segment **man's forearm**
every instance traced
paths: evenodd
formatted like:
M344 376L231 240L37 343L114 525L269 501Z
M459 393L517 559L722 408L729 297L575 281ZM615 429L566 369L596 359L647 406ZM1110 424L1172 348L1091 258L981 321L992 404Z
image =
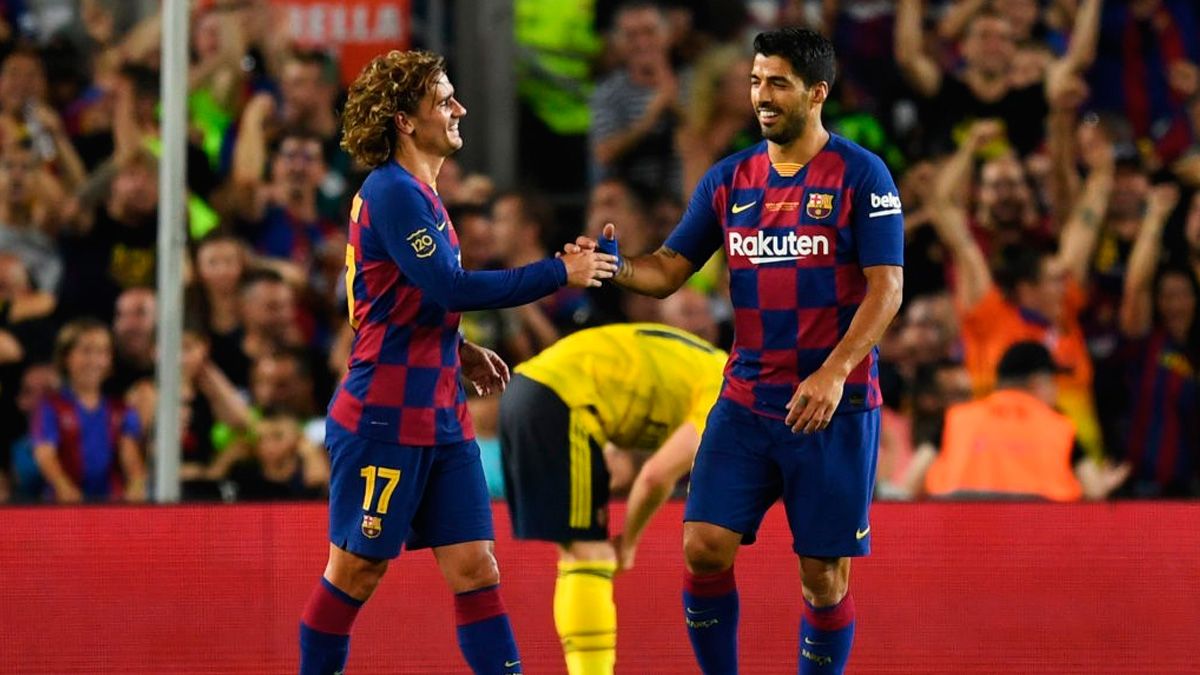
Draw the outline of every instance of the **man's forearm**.
M665 298L682 286L692 271L691 263L678 252L664 246L651 254L623 258L620 268L613 279L616 284L628 290L658 298Z
M901 268L895 267L896 272L887 275L873 283L869 282L865 298L856 312L846 333L825 361L822 367L830 368L843 377L847 376L867 355L880 340L899 309L902 298Z

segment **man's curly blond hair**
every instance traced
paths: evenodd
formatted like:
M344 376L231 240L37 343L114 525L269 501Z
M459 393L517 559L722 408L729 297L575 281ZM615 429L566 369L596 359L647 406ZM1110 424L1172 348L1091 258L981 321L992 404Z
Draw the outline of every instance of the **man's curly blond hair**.
M416 112L422 99L445 71L445 62L441 56L420 50L404 51L392 50L386 54L375 57L363 70L350 87L343 113L343 134L341 145L354 159L372 168L382 165L392 157L396 144L395 114L402 112L411 114Z

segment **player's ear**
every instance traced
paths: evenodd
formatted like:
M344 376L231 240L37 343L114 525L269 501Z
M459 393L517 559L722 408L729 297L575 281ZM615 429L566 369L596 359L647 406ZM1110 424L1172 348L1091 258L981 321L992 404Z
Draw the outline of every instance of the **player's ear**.
M828 97L829 91L829 83L822 81L817 83L810 89L811 103L815 105L819 105L824 103Z
M398 134L403 135L411 135L415 130L415 126L406 113L402 112L397 112L394 117L394 121Z

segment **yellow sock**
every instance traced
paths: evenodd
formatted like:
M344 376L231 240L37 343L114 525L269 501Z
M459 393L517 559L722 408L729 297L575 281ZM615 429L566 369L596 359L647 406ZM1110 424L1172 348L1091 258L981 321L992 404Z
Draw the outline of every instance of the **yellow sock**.
M612 675L616 658L616 610L613 598L613 578L616 568L616 562L599 561L565 562L560 560L554 598L554 614L556 627L562 644L569 675Z

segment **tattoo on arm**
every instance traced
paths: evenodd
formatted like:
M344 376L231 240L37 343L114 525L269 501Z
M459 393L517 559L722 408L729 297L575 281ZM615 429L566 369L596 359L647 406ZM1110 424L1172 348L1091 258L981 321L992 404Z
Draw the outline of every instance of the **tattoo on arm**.
M1089 228L1094 228L1099 224L1099 220L1094 209L1090 207L1085 207L1081 209L1079 216L1081 221Z

